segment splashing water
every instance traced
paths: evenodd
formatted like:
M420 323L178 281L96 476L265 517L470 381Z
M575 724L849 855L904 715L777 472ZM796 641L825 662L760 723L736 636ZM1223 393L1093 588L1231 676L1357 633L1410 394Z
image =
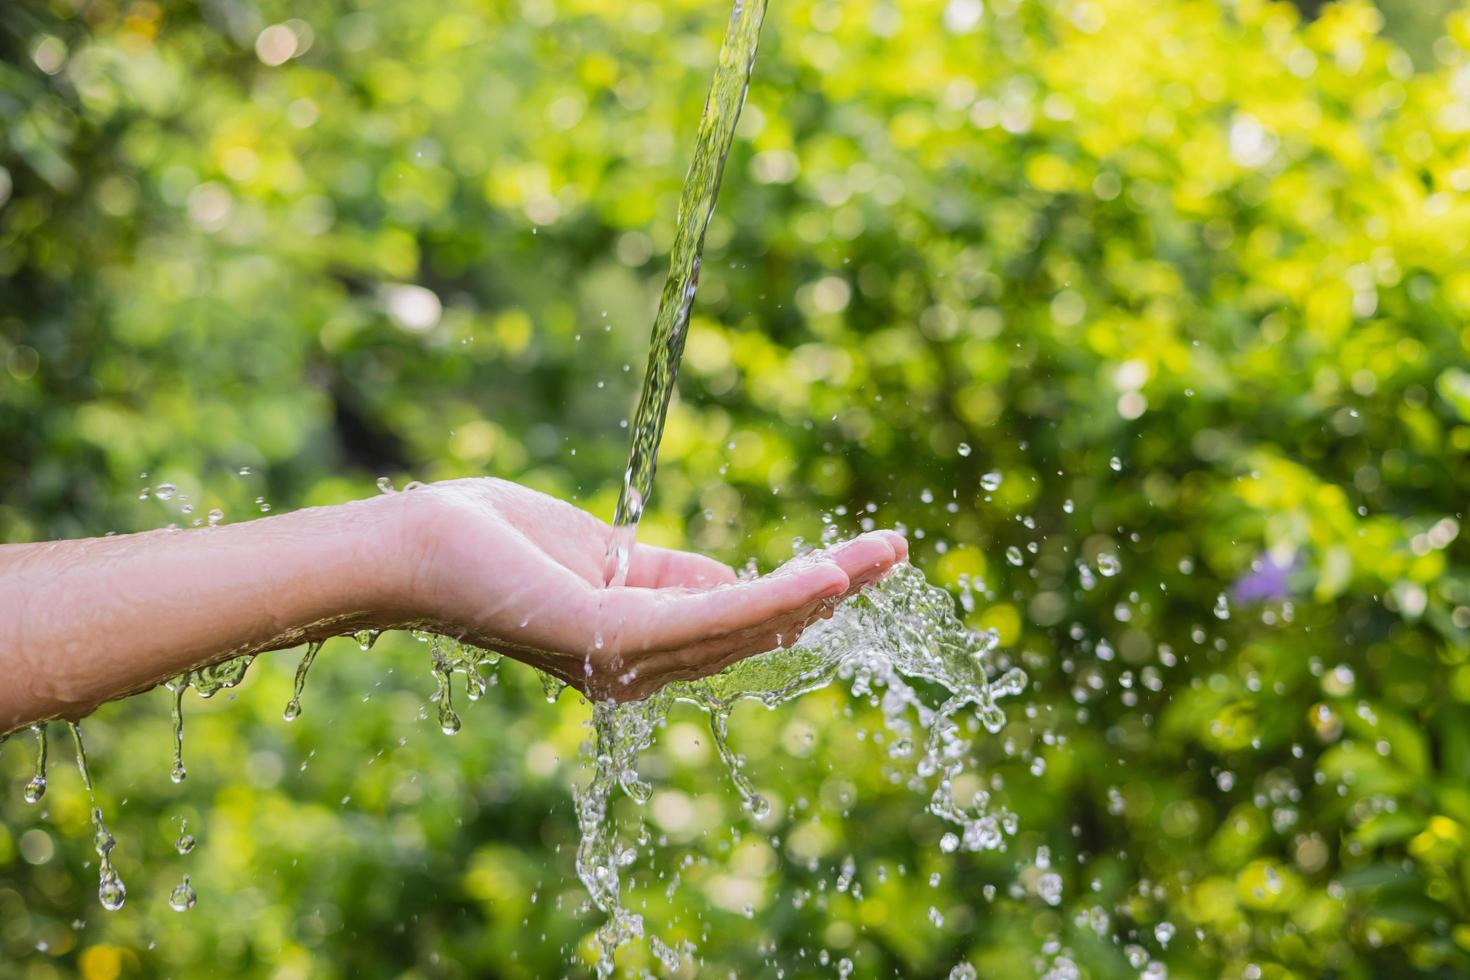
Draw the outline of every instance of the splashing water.
M1019 694L1028 682L1024 673L995 655L996 634L968 629L956 616L953 599L911 566L902 566L836 610L830 620L813 625L793 647L743 661L710 678L672 684L648 699L628 704L597 703L592 714L592 779L574 794L581 837L576 859L577 871L596 907L608 917L597 933L599 976L611 975L617 947L644 934L642 919L621 903L621 870L635 860L638 851L624 842L609 813L615 786L640 804L650 797L652 788L637 775L637 758L652 742L658 727L675 701L694 704L709 714L713 740L747 810L759 821L769 815L770 806L745 773L729 741L728 718L735 705L749 698L772 708L841 679L849 684L855 696L875 698L894 737L892 757L913 759L916 780L933 786L927 809L957 829L944 837L943 850L998 851L1017 827L1014 815L994 804L983 790L968 802L955 799L954 788L970 749L955 719L961 710L972 707L987 732L998 733L1007 720L998 699ZM936 708L909 681L936 684L948 694Z
M689 316L698 281L705 234L713 211L735 128L745 100L768 0L735 0L713 80L699 125L694 153L682 190L669 274L664 284L654 324L644 383L634 417L629 455L604 567L604 583L618 587L625 583L638 523L652 489L659 445L686 338Z

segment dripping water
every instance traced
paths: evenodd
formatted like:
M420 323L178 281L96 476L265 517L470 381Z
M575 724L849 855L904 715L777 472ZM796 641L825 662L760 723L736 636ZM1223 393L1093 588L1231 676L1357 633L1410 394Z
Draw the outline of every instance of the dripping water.
M173 729L173 763L171 778L174 783L181 783L188 775L183 759L184 724L183 717L183 693L192 687L202 699L208 699L223 690L234 688L241 683L254 660L254 655L244 655L180 674L166 681L164 686L172 695L171 717Z
M173 888L168 899L170 907L179 912L183 912L193 908L197 902L197 894L192 886L189 874L185 873L181 882Z
M303 692L307 674L315 658L323 645L323 639L310 642L295 672L293 695L283 712L284 719L289 722L299 717L301 713L301 697Z
M183 912L193 908L197 902L197 894L192 885L190 875L185 873L180 884L173 888L168 899L170 907L179 912ZM190 854L196 845L196 838L188 832L186 819L180 817L180 833L174 844L176 851L181 857Z
M28 803L35 804L43 798L47 787L47 771L48 741L45 723L31 726L36 737L37 749L35 774L27 783L24 789L24 797Z
M566 682L546 672L537 671L538 678L544 695L548 703L554 703L568 686Z
M91 805L91 819L94 831L94 846L99 858L99 901L107 911L116 911L124 905L127 889L111 863L110 855L116 844L115 839L106 826L102 812L97 802L91 778L79 723L67 722L73 738L76 762Z

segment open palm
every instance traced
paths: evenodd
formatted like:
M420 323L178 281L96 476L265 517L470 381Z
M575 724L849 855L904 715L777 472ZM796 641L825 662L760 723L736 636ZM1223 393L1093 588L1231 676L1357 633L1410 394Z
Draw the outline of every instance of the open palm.
M631 556L626 587L603 588L602 573L611 527L576 507L518 485L494 479L467 479L434 484L413 491L416 530L410 603L433 629L522 659L598 699L631 700L643 697L672 681L708 675L737 660L792 643L806 627L908 555L904 537L892 531L871 532L832 548L796 558L769 575L740 582L731 567L699 554L638 545Z

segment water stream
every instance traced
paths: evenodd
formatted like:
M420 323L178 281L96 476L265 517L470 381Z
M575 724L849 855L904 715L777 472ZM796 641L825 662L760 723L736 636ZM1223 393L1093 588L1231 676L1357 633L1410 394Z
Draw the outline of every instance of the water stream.
M613 522L614 529L604 566L604 582L612 587L624 585L638 524L653 487L658 450L685 343L690 312L698 281L706 231L713 211L735 127L744 104L767 4L766 0L735 0L713 79L698 129L694 153L681 194L669 269L655 318L644 382L634 416L629 457Z
M76 761L91 807L90 812L94 833L94 846L99 859L99 901L107 911L116 911L123 906L126 896L126 889L120 877L112 865L110 856L116 842L106 825L101 809L97 802L83 742L80 723L67 722L74 744Z

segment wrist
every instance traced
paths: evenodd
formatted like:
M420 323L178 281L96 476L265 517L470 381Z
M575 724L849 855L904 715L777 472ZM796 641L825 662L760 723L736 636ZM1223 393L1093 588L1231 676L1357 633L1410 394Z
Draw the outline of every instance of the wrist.
M343 505L361 509L361 532L356 535L362 550L352 560L358 572L355 576L363 610L388 625L401 625L433 618L432 600L436 593L437 558L443 523L431 493L398 492Z

